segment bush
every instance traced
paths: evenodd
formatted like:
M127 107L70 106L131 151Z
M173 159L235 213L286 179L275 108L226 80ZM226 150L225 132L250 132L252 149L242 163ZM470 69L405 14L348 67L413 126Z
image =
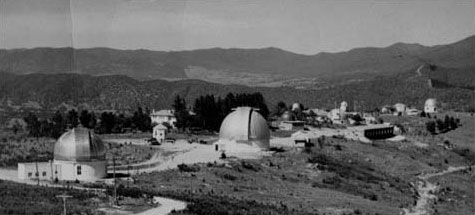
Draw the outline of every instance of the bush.
M233 181L237 179L237 177L233 175L229 174L228 175L227 173L223 175L223 179L229 180Z
M465 159L469 165L475 165L475 153L469 149L465 148L457 148L453 149L453 153L454 152Z
M199 165L194 164L194 165L181 164L177 166L179 170L179 171L184 172L197 172L201 170L199 169L201 169Z
M242 161L241 163L242 167L243 167L250 170L256 171L256 172L261 170L261 169L260 165L253 162L246 161Z

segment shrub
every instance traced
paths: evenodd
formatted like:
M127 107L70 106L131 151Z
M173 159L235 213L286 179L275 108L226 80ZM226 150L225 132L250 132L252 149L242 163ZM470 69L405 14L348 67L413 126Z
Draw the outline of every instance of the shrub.
M233 181L237 179L237 177L233 175L229 174L225 173L227 174L225 174L222 176L223 178L224 179Z
M256 171L256 172L261 170L261 169L260 165L253 162L246 161L242 161L241 163L242 167L243 167L250 170Z
M181 164L177 166L179 170L179 171L184 172L196 172L200 171L200 169L199 165L194 164L194 165Z

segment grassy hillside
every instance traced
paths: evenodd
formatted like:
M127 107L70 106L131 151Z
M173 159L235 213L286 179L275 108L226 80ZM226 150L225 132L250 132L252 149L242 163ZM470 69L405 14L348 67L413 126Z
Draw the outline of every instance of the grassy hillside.
M169 108L175 96L179 95L186 98L189 105L193 104L194 99L202 95L211 94L224 97L228 92L239 93L245 93L262 92L268 106L272 110L279 100L288 103L301 102L307 107L314 107L333 108L335 102L349 101L351 109L356 103L359 109L368 109L380 108L386 104L405 103L422 109L424 101L428 98L437 98L445 109L469 110L475 103L472 90L460 88L453 88L435 89L428 86L426 77L417 75L412 72L391 77L376 77L371 80L335 85L325 88L310 90L301 90L285 87L250 87L235 85L223 85L194 80L174 81L157 80L153 81L139 81L123 76L102 76L98 77L74 74L62 74L48 75L44 74L14 75L6 73L0 73L0 103L2 112L17 112L21 110L31 110L32 104L39 110L53 110L61 108L75 107L92 110L134 110L138 106L153 108Z

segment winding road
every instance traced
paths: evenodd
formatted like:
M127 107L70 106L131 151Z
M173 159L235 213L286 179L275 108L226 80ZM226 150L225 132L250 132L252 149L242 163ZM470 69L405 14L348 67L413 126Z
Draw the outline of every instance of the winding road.
M160 206L155 208L150 209L146 211L139 213L135 214L138 215L165 215L170 213L171 211L176 210L182 210L186 208L186 203L184 202L162 197L154 197L154 202L160 204Z

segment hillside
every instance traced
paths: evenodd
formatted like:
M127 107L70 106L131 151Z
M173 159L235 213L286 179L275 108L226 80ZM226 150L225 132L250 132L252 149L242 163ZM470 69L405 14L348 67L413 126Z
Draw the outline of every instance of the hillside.
M425 100L430 97L437 98L448 109L469 110L475 103L472 90L461 88L452 88L440 89L430 88L427 83L427 77L415 75L411 72L391 77L380 76L368 81L354 82L348 84L331 86L316 90L302 90L286 87L251 87L236 85L224 85L195 80L169 81L160 80L146 81L138 81L126 76L96 76L73 74L40 74L18 75L6 73L0 73L0 111L3 116L14 116L5 112L19 112L23 110L48 111L65 108L77 107L81 109L98 110L132 110L139 106L153 108L169 108L175 96L179 95L186 98L189 105L193 104L194 99L202 95L211 94L224 97L228 92L243 93L261 92L265 99L270 110L273 110L278 101L283 101L289 104L296 102L301 102L307 107L333 108L334 104L345 100L349 102L352 108L353 102L357 103L360 109L368 109L380 108L386 104L393 104L401 102L421 108Z
M440 68L461 71L464 75L473 77L473 69L475 65L475 35L451 44L428 47L417 44L398 43L384 48L358 48L338 53L321 53L314 55L302 55L275 48L253 49L225 49L217 48L187 51L175 51L169 52L142 50L118 50L106 48L75 49L69 48L45 48L0 50L0 71L18 74L45 73L74 73L94 75L126 75L138 80L165 79L179 79L190 78L225 84L244 84L250 86L259 86L324 87L330 84L343 81L368 80L376 76L390 76L415 69L422 65L434 65ZM302 78L313 80L307 83L291 80ZM464 81L462 85L474 85L470 81Z

